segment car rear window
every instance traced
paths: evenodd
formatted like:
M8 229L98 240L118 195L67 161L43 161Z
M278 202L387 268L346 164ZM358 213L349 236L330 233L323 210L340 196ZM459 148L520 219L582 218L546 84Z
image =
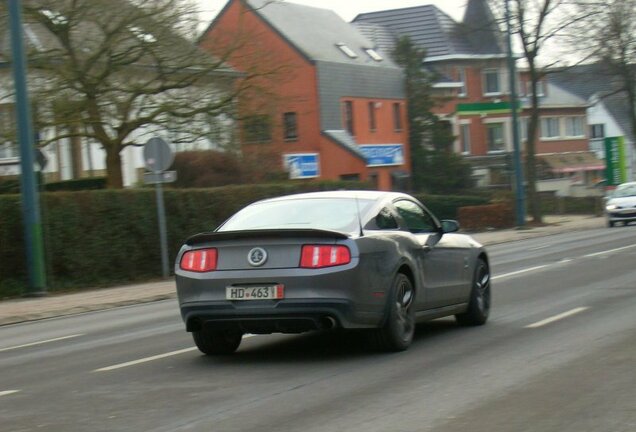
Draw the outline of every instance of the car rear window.
M374 202L373 200L336 198L317 198L313 199L293 199L252 204L238 212L221 226L217 231L228 231L266 229L322 229L350 233L359 232L359 214L364 214Z

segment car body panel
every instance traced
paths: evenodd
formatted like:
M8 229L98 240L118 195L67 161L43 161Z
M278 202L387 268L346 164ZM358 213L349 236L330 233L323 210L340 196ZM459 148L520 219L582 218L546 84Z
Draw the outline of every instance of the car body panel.
M610 225L612 225L617 222L627 223L636 221L636 182L630 182L619 185L608 198L605 204L606 217Z
M460 312L465 309L471 289L472 278L478 257L487 257L484 248L469 236L456 233L443 233L440 223L430 214L430 222L435 225L432 232L409 232L394 206L396 200L410 200L428 212L421 203L406 194L369 191L340 191L303 194L261 201L276 206L277 202L319 199L356 200L355 206L348 204L343 207L361 209L354 226L348 223L346 232L323 229L293 229L281 228L240 231L223 231L224 227L236 226L231 218L214 232L199 234L189 239L179 252L175 265L178 299L182 316L189 331L195 330L202 325L237 326L244 332L265 333L273 331L293 332L334 326L344 328L376 328L383 324L387 311L387 302L394 279L399 272L407 274L415 289L416 315L424 319ZM318 245L343 245L350 250L351 261L344 265L316 269L299 267L303 244ZM226 300L226 287L273 285L284 285L284 298L275 300ZM217 270L202 273L181 269L181 257L189 251L214 247L218 250ZM248 256L254 248L262 248L267 255L265 262L256 267L249 263ZM396 227L381 230L376 226L377 216L381 211L395 220ZM338 218L327 223L334 225Z

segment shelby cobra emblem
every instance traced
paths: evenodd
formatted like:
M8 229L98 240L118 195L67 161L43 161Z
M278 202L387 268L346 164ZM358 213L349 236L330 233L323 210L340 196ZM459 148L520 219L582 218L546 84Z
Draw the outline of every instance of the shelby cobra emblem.
M247 257L249 264L255 267L261 266L266 262L267 258L267 252L263 248L257 247L250 250Z

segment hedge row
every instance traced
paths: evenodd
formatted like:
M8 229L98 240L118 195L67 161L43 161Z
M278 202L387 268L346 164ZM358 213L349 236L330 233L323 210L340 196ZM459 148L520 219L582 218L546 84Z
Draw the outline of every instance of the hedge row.
M502 229L514 227L514 214L512 205L508 203L499 203L495 204L463 207L459 209L458 220L462 229L470 231L481 230L489 228L494 229Z
M47 287L51 291L110 285L157 278L161 276L161 263L156 211L155 194L151 188L130 190L113 190L45 193L41 195L42 219L44 230ZM169 246L169 258L172 263L184 239L196 233L213 229L235 212L247 204L263 198L284 195L303 191L366 188L365 184L340 182L300 183L253 186L236 186L207 189L165 190L165 199ZM19 195L0 196L0 298L18 295L24 293L27 277ZM485 198L424 196L417 197L441 218L456 218L458 207L483 203Z

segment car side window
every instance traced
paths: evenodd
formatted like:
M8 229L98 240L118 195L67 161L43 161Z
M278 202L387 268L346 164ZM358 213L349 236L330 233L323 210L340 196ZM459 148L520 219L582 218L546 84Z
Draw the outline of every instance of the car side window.
M376 217L375 220L377 228L381 230L396 229L398 228L398 224L395 218L390 209L384 207L379 213Z
M433 232L437 231L437 227L432 217L421 207L412 201L406 200L400 200L394 203L394 204L399 214L405 222L408 229L411 233Z

